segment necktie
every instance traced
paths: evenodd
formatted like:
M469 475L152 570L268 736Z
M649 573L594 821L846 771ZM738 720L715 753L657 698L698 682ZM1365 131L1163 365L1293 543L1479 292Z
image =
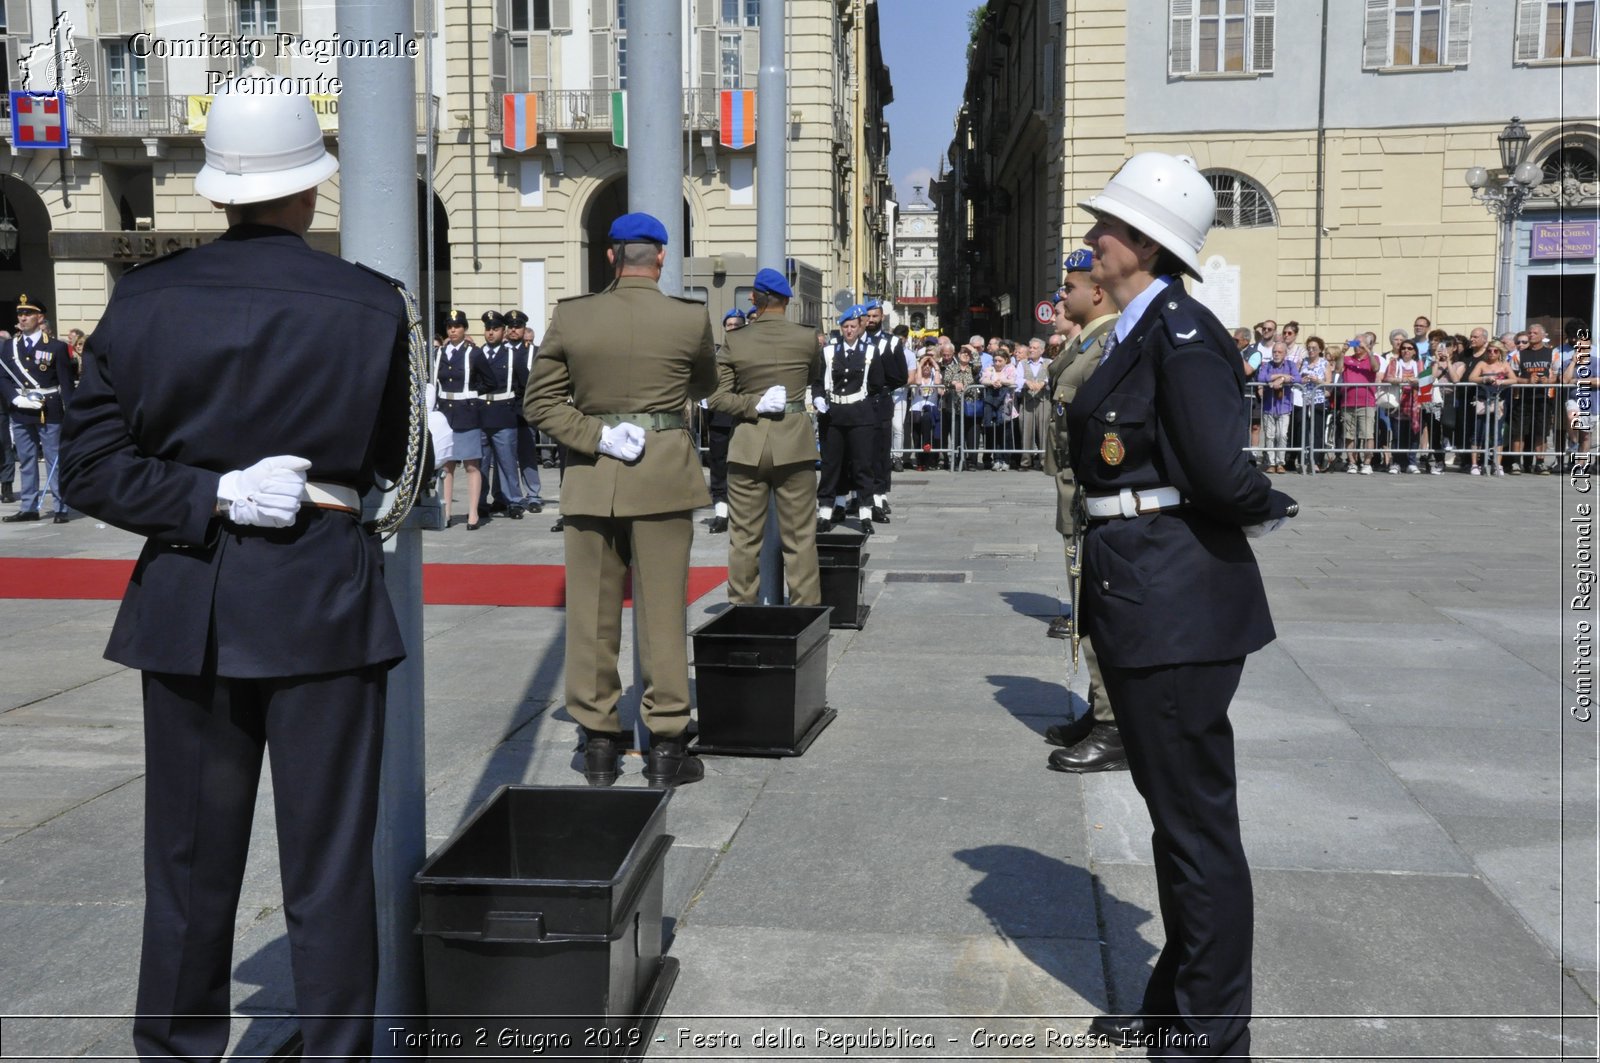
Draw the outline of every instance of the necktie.
M1114 349L1117 343L1117 338L1113 331L1107 338L1103 346L1101 356L1097 365L1103 365L1108 360Z

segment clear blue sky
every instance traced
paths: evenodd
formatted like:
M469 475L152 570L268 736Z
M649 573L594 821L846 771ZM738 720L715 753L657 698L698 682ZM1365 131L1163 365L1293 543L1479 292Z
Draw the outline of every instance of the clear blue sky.
M954 135L954 120L965 86L968 11L978 6L980 0L878 0L883 58L890 70L896 100L885 110L891 133L890 175L902 204L913 201L912 185L926 185L929 177L938 173L940 160Z

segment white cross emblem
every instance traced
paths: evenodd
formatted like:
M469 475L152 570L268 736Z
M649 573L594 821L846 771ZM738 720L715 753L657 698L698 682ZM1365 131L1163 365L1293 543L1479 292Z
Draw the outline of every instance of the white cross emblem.
M17 93L13 98L14 104L14 123L17 146L22 147L43 145L58 146L65 142L63 126L62 103L60 96L36 97Z

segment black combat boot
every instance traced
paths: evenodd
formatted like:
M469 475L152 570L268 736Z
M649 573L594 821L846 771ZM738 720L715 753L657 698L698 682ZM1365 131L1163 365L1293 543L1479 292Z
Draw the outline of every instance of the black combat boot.
M670 738L652 737L646 765L645 777L650 786L657 788L678 786L696 782L704 777L704 765L698 756L688 751L686 738L682 735Z
M584 776L590 786L605 787L610 786L617 780L620 770L621 735L585 729L586 739L584 750Z

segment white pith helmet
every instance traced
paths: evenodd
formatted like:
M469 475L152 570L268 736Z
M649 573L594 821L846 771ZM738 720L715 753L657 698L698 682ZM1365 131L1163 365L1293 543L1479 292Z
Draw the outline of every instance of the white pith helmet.
M207 161L195 178L195 193L217 204L236 205L273 200L319 185L338 171L338 160L327 152L310 99L305 95L274 92L229 92L230 81L214 97L208 115L204 143Z
M1114 217L1138 230L1178 257L1192 276L1202 278L1198 254L1215 219L1216 197L1208 179L1200 173L1194 158L1146 151L1129 157L1101 192L1078 204L1089 212Z

